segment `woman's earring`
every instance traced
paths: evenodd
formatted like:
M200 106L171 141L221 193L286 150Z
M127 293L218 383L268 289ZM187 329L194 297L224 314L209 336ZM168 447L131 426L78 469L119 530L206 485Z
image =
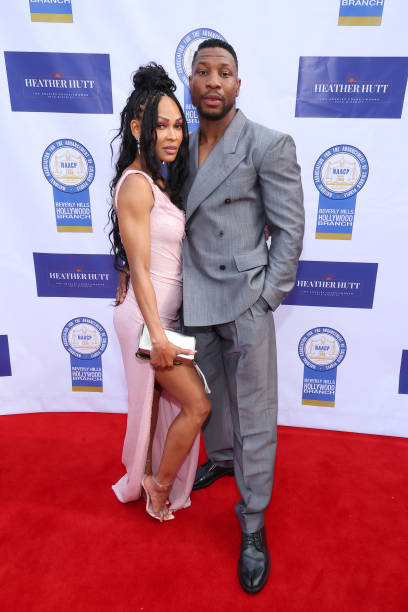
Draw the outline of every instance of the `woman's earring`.
M135 140L136 140L137 153L140 154L140 138L136 138Z
M168 171L167 165L163 160L161 163L161 175L163 179L166 179L167 177L167 169Z

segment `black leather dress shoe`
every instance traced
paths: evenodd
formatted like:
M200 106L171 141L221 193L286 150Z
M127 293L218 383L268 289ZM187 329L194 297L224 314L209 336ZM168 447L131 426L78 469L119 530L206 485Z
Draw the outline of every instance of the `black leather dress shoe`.
M241 552L240 558L238 564L238 575L241 586L247 592L253 594L258 593L264 586L268 578L270 569L270 558L266 540L265 527L251 534L242 533Z
M210 459L206 462L198 467L193 487L193 490L198 490L207 487L220 478L224 476L233 476L234 472L233 467L223 467L215 465Z

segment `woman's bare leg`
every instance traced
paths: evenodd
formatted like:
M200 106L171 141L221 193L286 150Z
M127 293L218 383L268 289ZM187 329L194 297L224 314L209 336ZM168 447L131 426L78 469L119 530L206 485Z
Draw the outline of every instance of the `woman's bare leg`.
M153 397L151 419L150 438L145 467L145 475L152 475L152 449L154 436L157 424L158 417L159 403L161 391L161 387L155 382Z
M210 402L206 394L202 383L194 367L190 365L184 365L165 370L156 370L155 375L158 384L180 403L181 410L169 428L159 468L155 477L157 482L163 485L169 485L161 488L155 483L150 475L145 482L151 496L153 511L159 514L167 500L171 485L180 465L189 451L198 433L210 410Z

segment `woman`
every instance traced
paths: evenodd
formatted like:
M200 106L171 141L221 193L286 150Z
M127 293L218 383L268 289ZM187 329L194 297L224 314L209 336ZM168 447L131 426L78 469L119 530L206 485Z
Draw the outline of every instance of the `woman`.
M200 427L209 414L210 404L201 381L193 364L172 365L177 353L195 353L178 347L168 341L164 329L179 329L178 312L181 306L182 290L181 248L184 235L184 214L181 208L180 190L187 174L188 154L188 134L184 114L174 92L176 87L162 67L153 63L138 69L133 78L134 88L121 115L119 155L111 188L113 201L110 215L112 223L111 238L116 265L122 260L130 271L130 285L124 301L115 308L114 323L120 342L128 387L128 419L122 459L127 472L112 488L121 503L139 499L143 487L146 498L146 510L152 516L162 521L174 518L172 511L188 506L197 463ZM152 344L151 361L138 360L135 355L144 322L148 328ZM166 178L162 177L162 163L167 165Z

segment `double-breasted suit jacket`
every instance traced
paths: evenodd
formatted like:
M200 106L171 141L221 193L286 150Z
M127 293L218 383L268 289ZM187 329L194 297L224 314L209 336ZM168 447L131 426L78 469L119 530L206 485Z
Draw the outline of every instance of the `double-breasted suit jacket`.
M276 309L294 285L298 260L301 251L304 225L303 201L299 167L297 163L294 143L291 137L249 121L239 109L221 138L198 170L198 147L199 129L190 136L190 175L186 187L186 236L183 247L183 305L184 323L189 326L212 325L234 320L262 295L272 310ZM271 234L271 245L268 252L264 234L265 223Z

